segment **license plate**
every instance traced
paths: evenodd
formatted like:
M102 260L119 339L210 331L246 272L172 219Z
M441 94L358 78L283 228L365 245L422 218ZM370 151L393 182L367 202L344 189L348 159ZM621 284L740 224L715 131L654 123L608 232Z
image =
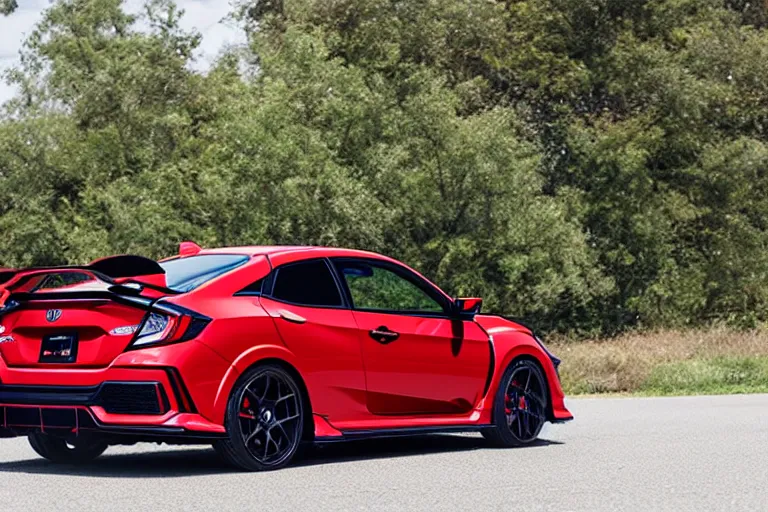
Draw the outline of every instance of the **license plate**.
M77 334L59 334L55 335L48 335L43 338L41 349L40 358L40 363L73 363L76 361L78 342Z

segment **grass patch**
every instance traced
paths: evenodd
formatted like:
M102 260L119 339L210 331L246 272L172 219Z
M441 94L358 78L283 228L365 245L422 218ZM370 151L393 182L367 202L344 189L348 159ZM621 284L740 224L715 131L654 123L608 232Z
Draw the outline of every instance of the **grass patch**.
M768 331L737 332L723 327L705 330L685 331L661 331L639 334L629 334L613 339L582 342L560 342L552 345L552 351L562 358L561 375L564 390L568 395L622 394L667 395L716 394L762 392L768 392Z
M768 357L752 358L728 358L721 357L710 360L694 360L660 365L654 368L639 390L642 394L657 395L716 394L726 394L760 392L768 392Z

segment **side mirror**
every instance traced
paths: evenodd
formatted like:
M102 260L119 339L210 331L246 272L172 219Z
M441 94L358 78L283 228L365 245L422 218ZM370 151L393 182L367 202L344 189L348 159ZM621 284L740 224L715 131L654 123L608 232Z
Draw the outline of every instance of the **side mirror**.
M454 301L456 308L457 312L461 314L468 314L472 315L479 314L481 310L482 306L483 300L482 298L458 298Z

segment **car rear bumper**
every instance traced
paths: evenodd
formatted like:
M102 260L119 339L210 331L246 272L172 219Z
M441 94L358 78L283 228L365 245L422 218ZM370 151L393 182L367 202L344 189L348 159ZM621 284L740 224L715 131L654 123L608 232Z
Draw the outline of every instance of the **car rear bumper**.
M140 437L183 438L220 437L226 434L222 422L211 421L213 398L229 365L206 347L195 341L166 347L131 352L121 355L110 366L103 368L65 367L10 367L0 357L0 437L12 437L42 431L67 435L95 431L104 434Z
M94 368L60 365L28 367L9 366L0 357L0 406L33 406L41 409L62 408L85 410L100 427L140 427L182 429L191 433L224 434L223 418L218 422L212 413L215 398L230 364L201 343L191 341L173 345L129 352L118 357L108 367ZM3 417L0 415L0 428L4 428Z
M183 398L186 392L182 382L177 382L172 369L159 369L151 372L137 371L135 377L154 377L158 380L105 381L96 386L36 386L0 384L0 437L14 437L36 432L41 432L64 436L93 433L116 436L125 435L143 438L218 438L225 435L225 427L210 422L196 412L190 398Z
M43 433L67 438L85 435L97 435L107 439L114 443L145 441L190 443L195 441L208 442L226 437L223 429L202 420L198 415L173 413L170 417L164 416L161 424L107 424L99 420L94 408L86 406L48 405L32 405L13 403L0 403L0 438L23 436L33 433Z

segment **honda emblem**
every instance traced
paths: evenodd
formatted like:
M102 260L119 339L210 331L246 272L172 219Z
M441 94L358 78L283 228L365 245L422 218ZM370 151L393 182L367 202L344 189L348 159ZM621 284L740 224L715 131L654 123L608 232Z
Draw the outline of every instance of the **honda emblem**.
M62 315L62 311L58 309L51 309L53 310L48 310L46 313L46 318L48 322L54 322L58 320L61 316Z

